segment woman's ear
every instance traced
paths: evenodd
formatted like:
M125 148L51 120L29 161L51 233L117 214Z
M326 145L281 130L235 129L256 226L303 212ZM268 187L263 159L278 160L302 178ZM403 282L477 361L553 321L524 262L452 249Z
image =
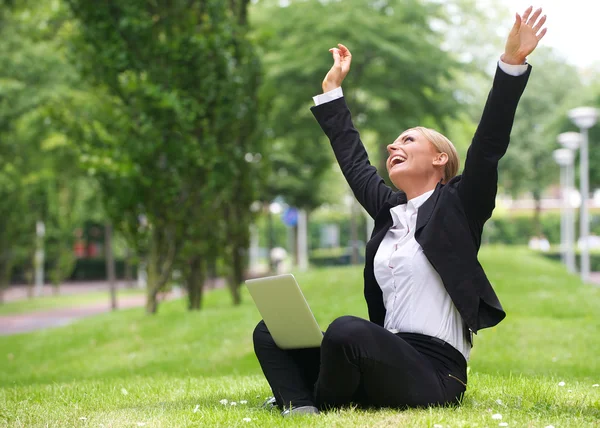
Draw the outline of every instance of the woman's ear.
M442 166L446 165L449 159L447 154L442 152L443 153L438 153L436 157L435 157L433 161L433 165L438 166Z

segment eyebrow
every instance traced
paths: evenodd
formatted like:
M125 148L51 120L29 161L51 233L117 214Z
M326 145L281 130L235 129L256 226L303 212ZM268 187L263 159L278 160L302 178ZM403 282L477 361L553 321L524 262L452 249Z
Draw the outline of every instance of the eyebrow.
M415 138L414 135L410 134L406 134L403 136L399 136L401 137L397 138L403 142L409 137Z

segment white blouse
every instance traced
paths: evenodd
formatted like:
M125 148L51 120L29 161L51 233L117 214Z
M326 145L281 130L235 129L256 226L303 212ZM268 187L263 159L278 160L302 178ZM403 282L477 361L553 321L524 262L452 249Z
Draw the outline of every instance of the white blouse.
M471 346L466 338L463 320L447 292L439 275L424 254L422 248L414 238L418 209L432 194L433 190L410 200L406 203L389 209L394 223L380 244L374 260L374 269L375 277L382 290L386 313L384 328L394 332L418 333L438 338L450 344L464 355L469 360Z

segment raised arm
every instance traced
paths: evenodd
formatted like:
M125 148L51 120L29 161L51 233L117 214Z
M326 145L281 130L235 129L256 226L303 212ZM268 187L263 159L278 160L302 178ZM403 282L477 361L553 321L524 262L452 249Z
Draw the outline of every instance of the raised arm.
M370 216L374 218L381 207L393 194L392 189L386 185L383 179L377 172L376 168L370 164L368 156L360 137L352 122L351 114L347 106L341 90L341 84L349 71L352 58L350 51L342 44L330 50L335 62L323 81L322 86L324 94L315 98L316 106L310 109L329 139L335 155L342 172L359 203L363 206Z
M461 180L458 185L458 190L468 217L481 227L490 217L495 206L498 180L498 163L507 150L518 102L525 88L531 69L526 63L527 56L533 52L547 31L542 28L546 19L545 15L540 18L542 8L531 14L533 8L529 7L522 16L517 14L514 25L508 37L504 53L501 58L504 67L498 67L480 122L468 152ZM523 64L523 72L507 74L507 68Z

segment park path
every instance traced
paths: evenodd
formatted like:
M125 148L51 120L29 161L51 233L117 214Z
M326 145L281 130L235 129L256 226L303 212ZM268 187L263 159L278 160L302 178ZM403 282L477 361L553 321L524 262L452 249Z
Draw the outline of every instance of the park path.
M111 311L108 284L102 281L96 282L84 282L63 284L60 289L60 296L96 292L106 292L105 296L100 297L97 302L91 302L75 306L50 309L42 309L24 313L0 315L0 336L24 333L47 328L63 326L83 318ZM135 295L121 295L117 294L118 310L144 306L146 302L145 294ZM6 290L4 296L5 302L23 300L27 298L27 288L22 286L13 286ZM218 278L204 291L214 288L224 287L225 280ZM160 300L167 300L181 296L180 292L161 295ZM41 296L52 296L52 287L47 285L43 288ZM127 290L124 283L117 283L118 290Z
M46 310L37 310L32 312L17 314L12 314L0 316L0 336L29 332L46 328L63 326L82 318L111 311L108 292L103 302L88 303L75 307L68 307ZM124 309L144 306L145 302L145 295L137 296L122 296L117 299L118 305L118 309Z
M38 310L26 313L0 316L0 336L17 334L66 325L83 318L111 311L107 284L103 282L95 283L86 283L68 284L61 286L61 294L74 294L98 291L107 291L106 297L100 302L89 303L74 307L65 307L47 310ZM118 309L124 309L136 307L143 307L145 303L145 295L118 296ZM5 301L14 301L27 298L26 289L22 287L11 287L5 293ZM590 276L590 282L600 286L600 272L592 272ZM224 286L224 281L220 279L207 289L218 288ZM44 288L42 295L51 295L52 290L49 286ZM171 294L164 297L160 300L175 298L176 296ZM119 283L119 289L123 289L123 285Z

